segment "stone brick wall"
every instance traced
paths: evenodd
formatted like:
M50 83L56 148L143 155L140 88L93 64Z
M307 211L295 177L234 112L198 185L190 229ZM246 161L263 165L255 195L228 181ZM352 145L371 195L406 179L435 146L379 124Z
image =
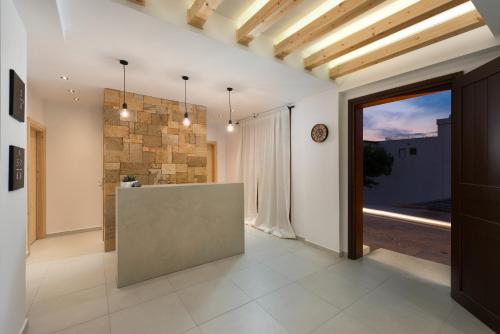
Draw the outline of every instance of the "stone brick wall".
M105 88L104 95L103 122L104 140L104 171L103 176L104 206L104 227L105 251L115 250L115 189L125 175L134 175L143 185L177 183L207 183L207 145L206 108L198 105L188 105L189 116L192 124L187 128L182 125L184 112L183 103L131 93L127 93L127 101L130 113L129 117L125 119L120 117L119 112L122 101L120 91Z

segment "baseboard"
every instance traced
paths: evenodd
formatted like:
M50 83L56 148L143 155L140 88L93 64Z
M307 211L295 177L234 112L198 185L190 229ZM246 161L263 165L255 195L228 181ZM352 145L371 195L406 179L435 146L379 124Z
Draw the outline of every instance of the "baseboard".
M28 332L29 323L27 318L26 318L20 331L19 334L27 334Z
M296 235L296 238L298 241L305 242L305 238L300 236Z
M87 232L96 231L102 230L102 227L90 227L92 228L87 228L74 230L59 232L47 234L46 237L49 238L67 235L81 233Z
M305 244L318 249L332 254L340 257L342 256L342 253L337 252L325 247L309 241L307 240L303 237L297 235L296 238L297 240L302 242L305 243Z

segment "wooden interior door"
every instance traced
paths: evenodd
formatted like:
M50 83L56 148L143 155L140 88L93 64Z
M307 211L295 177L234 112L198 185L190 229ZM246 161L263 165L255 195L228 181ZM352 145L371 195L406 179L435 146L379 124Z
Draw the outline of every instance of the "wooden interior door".
M452 223L452 297L495 331L500 333L500 58L497 59L459 78L455 95L456 111L453 120L453 143L452 172L453 176L452 187L453 204Z
M217 182L216 173L216 144L214 143L208 143L207 146L207 183L212 183Z
M37 196L38 191L37 182L37 159L38 155L37 144L37 131L32 128L29 129L28 146L28 160L27 162L28 174L28 244L31 245L36 240L37 230L37 201L38 203Z

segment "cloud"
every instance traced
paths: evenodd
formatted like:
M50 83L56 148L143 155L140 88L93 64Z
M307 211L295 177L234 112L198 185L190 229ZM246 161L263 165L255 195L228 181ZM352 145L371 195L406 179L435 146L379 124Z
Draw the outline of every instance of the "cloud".
M451 104L449 92L443 92L426 96L394 102L367 108L364 109L364 115L363 119L364 125L364 140L382 141L387 137L392 137L405 136L413 134L425 134L437 131L436 119L447 118L451 110ZM439 97L434 95L440 95Z

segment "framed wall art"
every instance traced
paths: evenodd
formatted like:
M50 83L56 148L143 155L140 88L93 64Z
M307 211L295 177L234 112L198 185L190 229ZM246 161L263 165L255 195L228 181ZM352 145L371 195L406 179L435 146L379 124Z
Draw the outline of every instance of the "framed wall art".
M10 145L9 148L9 191L12 191L20 189L24 187L25 158L25 150L19 147Z
M9 114L14 118L20 122L25 122L25 84L13 69L10 69L10 79L9 102Z

